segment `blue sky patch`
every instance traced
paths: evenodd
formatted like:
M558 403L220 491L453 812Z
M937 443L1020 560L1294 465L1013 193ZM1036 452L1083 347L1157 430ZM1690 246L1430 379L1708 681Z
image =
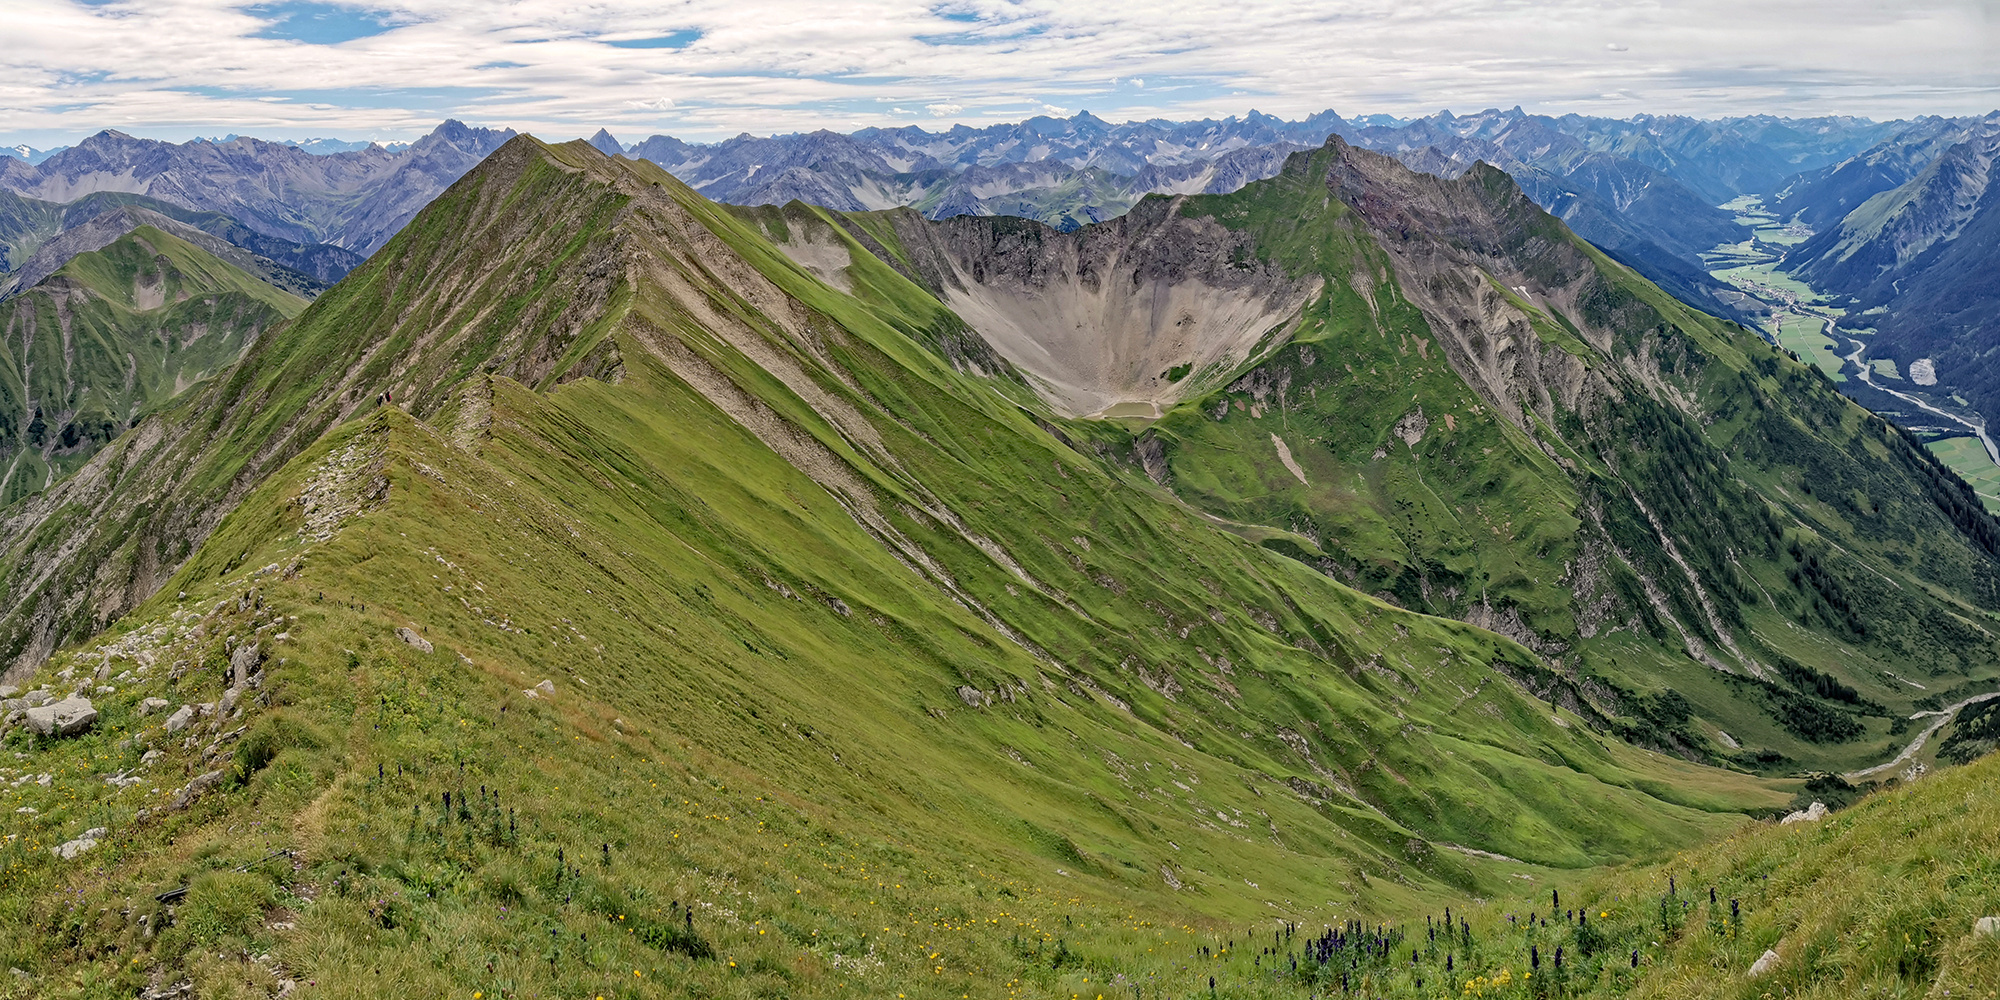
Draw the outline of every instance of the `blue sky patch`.
M262 3L244 7L243 11L268 22L266 27L253 33L252 37L292 40L313 44L331 45L385 33L393 27L381 13L361 8L308 0L283 0L273 3Z
M680 49L688 47L702 36L702 32L695 29L686 29L655 37L613 41L606 41L605 44L619 48L642 49Z

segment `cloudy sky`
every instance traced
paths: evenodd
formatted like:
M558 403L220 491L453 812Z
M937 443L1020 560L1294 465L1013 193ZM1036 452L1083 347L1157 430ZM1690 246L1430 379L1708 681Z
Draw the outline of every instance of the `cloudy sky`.
M1881 117L1984 112L2000 106L2000 0L1782 0L1658 0L1648 3L1506 0L949 0L933 3L844 3L813 0L686 0L633 4L610 0L390 0L357 4L302 0L7 0L0 52L0 139L47 148L107 127L171 140L233 132L270 137L415 138L446 117L566 139L606 127L628 141L658 132L707 141L732 135L914 123L933 129L1087 110L1110 120L1237 115L1253 108L1293 119L1318 110L1409 115L1517 105L1546 113L1853 114Z

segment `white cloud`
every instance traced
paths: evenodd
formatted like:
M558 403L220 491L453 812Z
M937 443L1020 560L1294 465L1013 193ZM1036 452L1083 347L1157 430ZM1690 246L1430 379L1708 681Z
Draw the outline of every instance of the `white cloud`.
M934 117L943 118L957 115L965 109L961 104L940 102L925 105L925 110Z
M1041 111L1046 114L1059 117L1066 116L1070 113L1069 109L1050 104L1044 103L1041 106Z
M806 0L689 0L669 8L647 0L369 0L388 30L329 46L253 36L268 25L234 0L158 0L90 6L67 0L7 0L7 41L0 49L0 118L7 141L56 146L105 127L170 138L223 132L414 137L447 116L557 135L650 125L663 109L651 95L671 93L677 133L691 139L806 129L860 119L887 122L924 92L994 95L926 105L930 116L982 121L1018 117L1022 93L1117 119L1238 114L1252 108L1293 117L1331 107L1348 114L1521 106L1554 113L1603 107L1617 93L1619 113L1960 114L2000 107L2000 19L1988 18L1989 0L1658 0L1645 4L1603 4L1595 0L1360 0L1193 2L1186 0L1016 0L949 7L980 20L943 17L932 4L827 5ZM675 38L696 31L700 41L682 48L615 48L599 39ZM1605 39L1644 38L1644 57L1606 58L1626 45Z
M1605 47L1608 51L1619 52L1629 51L1629 46L1614 42L1607 43Z
M657 110L670 110L676 107L675 103L671 98L661 97L651 100L640 100L627 102L629 106L640 109Z

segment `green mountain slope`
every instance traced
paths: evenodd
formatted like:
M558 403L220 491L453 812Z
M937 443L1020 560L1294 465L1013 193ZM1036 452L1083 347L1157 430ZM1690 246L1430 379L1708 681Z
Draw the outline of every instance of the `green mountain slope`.
M1587 869L1708 842L1792 802L1801 782L1703 766L1621 741L1638 704L1672 716L1673 700L1610 687L1636 673L1661 686L1675 646L1796 694L1812 677L1765 663L1757 635L1795 626L1797 657L1828 633L1739 600L1750 639L1719 608L1700 530L1743 539L1778 516L1750 502L1794 466L1773 458L1738 482L1707 467L1727 418L1690 406L1741 364L1796 392L1764 401L1804 424L1737 424L1732 469L1793 427L1819 493L1863 464L1826 443L1852 414L1745 333L1677 313L1672 336L1641 313L1672 303L1577 245L1493 173L1422 192L1334 145L1238 200L1148 200L1125 219L1064 238L1040 226L714 206L652 166L520 137L455 185L368 262L216 377L164 407L48 490L0 512L0 576L14 676L46 694L89 693L101 715L87 734L42 741L10 722L0 825L0 952L14 996L125 996L186 986L200 995L799 996L1325 995L1340 981L1376 995L1460 995L1459 970L1491 980L1539 937L1469 902L1596 885ZM1339 476L1402 465L1352 502L1354 538L1215 499L1259 469L1320 483L1337 451L1261 421L1292 416L1373 441ZM1608 387L1595 410L1446 379L1453 296L1471 291L1557 376ZM1638 626L1565 640L1550 552L1582 552L1598 523L1668 639ZM1068 383L1029 351L1056 300L1123 316L1127 289L1153 307ZM1831 521L1830 504L1794 508L1828 526L1738 557L1767 573L1787 541L1845 548L1798 571L1815 582L1893 565L1896 544ZM1392 559L1353 560L1346 584L1341 551L1464 519L1464 466L1492 484L1495 543L1457 526L1404 546L1434 586L1400 589ZM1645 940L1646 969L1696 970L1705 953L1649 936L1649 910L1608 909L1592 952L1606 989L1652 988L1610 971L1610 943ZM1979 562L1900 574L1908 602L1978 620ZM1310 351L1402 380L1376 396L1281 374ZM1480 949L1427 940L1411 918L1449 906L1479 921ZM1434 507L1369 529L1366 510L1434 482ZM1978 539L1910 500L1940 561ZM1942 668L1977 676L1983 640L1969 623ZM1318 962L1299 939L1344 927L1337 961ZM1309 386L1349 401L1353 431L1318 411ZM1475 252L1501 287L1435 266ZM1712 641L1675 600L1718 608ZM1222 318L1225 337L1154 337ZM1091 274L1057 297L1033 276ZM1662 519L1649 550L1632 517ZM1735 987L1727 961L1699 974Z
M1214 525L1138 473L1050 433L1019 405L1027 390L953 367L995 363L957 318L892 268L856 255L835 290L745 222L648 166L519 139L447 192L384 250L218 378L172 405L49 491L7 511L7 578L22 655L115 617L114 631L43 665L38 682L100 688L98 729L57 745L8 737L61 782L15 784L5 887L10 955L44 993L110 994L150 983L309 980L328 992L366 994L391 981L415 992L836 992L841 982L955 995L1033 972L1047 989L1115 974L1177 923L1374 916L1468 893L1491 895L1529 866L1591 866L1710 838L1790 799L1789 788L1631 748L1517 687L1565 692L1570 682L1531 652L1489 631L1392 607ZM84 868L46 851L97 825L106 829ZM185 881L188 896L164 909L137 888ZM169 735L163 721L182 703L216 706ZM301 851L291 869L256 861L279 846ZM72 895L104 920L69 921Z
M21 196L10 191L0 193L0 271L10 272L20 267L46 239L61 230L63 206Z
M1127 452L1176 495L1231 523L1261 526L1245 535L1388 602L1496 629L1545 655L1576 694L1543 691L1606 727L1662 750L1779 773L1852 767L1888 756L1903 743L1901 719L1941 689L1992 690L1996 681L1993 612L2000 604L2000 529L1963 483L1891 426L1841 398L1825 380L1740 327L1688 309L1576 238L1489 167L1446 181L1337 142L1234 195L1153 200L1119 221L1069 236L1010 220L958 219L931 224L908 213L836 217L848 235L952 303L1049 397L1100 417L1127 417L1128 438L1091 421L1068 429ZM1102 316L1139 317L1129 354L1097 357ZM1050 373L1102 371L1089 387Z
M142 227L99 250L74 257L41 283L0 303L0 502L11 502L65 475L151 410L198 381L231 365L258 334L303 309L305 302L172 235L152 227Z

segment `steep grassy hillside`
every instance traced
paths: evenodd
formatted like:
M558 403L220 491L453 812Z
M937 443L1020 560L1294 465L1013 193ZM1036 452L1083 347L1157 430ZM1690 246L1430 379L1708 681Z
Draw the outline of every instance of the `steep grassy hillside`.
M0 915L16 992L107 997L190 981L201 994L255 995L287 978L321 994L609 995L1062 994L1112 986L1184 995L1216 972L1236 990L1263 990L1245 928L1376 920L1717 836L1790 801L1796 788L1636 749L1526 692L1584 704L1568 675L1496 633L1394 607L1217 525L1129 467L1022 407L1033 397L952 313L890 266L858 253L830 286L767 239L768 226L710 204L651 166L519 139L449 190L386 248L220 378L178 401L1 524L21 658L116 615L113 631L42 662L30 683L91 690L103 715L91 735L41 744L14 728L7 803ZM101 826L96 845L66 861L49 850Z
M52 203L22 197L12 192L0 192L0 271L12 272L33 254L40 244L61 229L62 207Z
M1145 380L1094 387L1126 401L1098 412L1136 417L1114 434L1098 422L1067 425L1066 432L1127 454L1163 485L1268 547L1391 603L1490 627L1542 653L1577 695L1544 691L1606 728L1659 749L1784 775L1806 768L1844 770L1891 755L1905 740L1903 719L1928 692L1992 690L2000 676L1992 629L2000 598L2000 529L1969 488L1901 433L1841 397L1823 377L1740 327L1688 309L1576 238L1495 170L1480 166L1454 181L1423 175L1337 142L1232 195L1150 200L1119 221L1069 236L1011 220L922 221L910 213L830 216L854 242L950 301L1053 401L1082 395L1075 385L1046 388L1037 367L1093 335L1095 319L1051 305L1127 287L1155 307ZM1238 338L1230 294L1265 304L1263 335L1245 362L1210 364L1215 336ZM1147 287L1211 288L1201 304L1160 309ZM1275 305L1305 288L1304 306Z
M196 382L233 364L259 333L303 310L305 302L173 235L152 227L141 227L100 249L74 257L36 286L0 303L0 503L12 502L67 474L153 409Z

